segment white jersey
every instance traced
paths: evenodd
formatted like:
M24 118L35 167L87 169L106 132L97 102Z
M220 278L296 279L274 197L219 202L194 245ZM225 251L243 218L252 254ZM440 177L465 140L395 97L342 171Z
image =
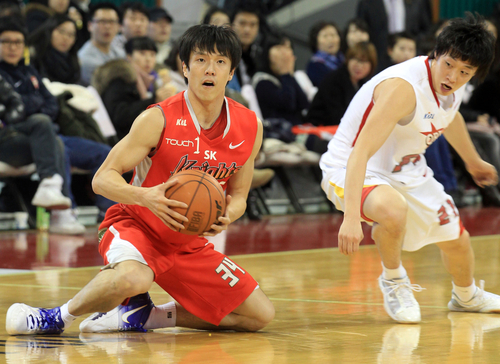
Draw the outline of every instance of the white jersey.
M351 152L374 104L373 95L375 87L383 81L392 78L399 78L403 79L412 85L416 96L416 107L412 115L399 122L380 149L369 159L367 166L367 174L371 171L384 175L409 187L421 184L427 178L432 176L432 171L428 168L423 154L428 146L441 135L445 128L452 122L461 103L464 87L446 97L437 95L433 87L429 61L428 57L420 56L389 68L376 75L359 90L351 102L341 121L338 130L328 146L328 151L324 153L320 161L320 166L325 173L332 168L346 167Z

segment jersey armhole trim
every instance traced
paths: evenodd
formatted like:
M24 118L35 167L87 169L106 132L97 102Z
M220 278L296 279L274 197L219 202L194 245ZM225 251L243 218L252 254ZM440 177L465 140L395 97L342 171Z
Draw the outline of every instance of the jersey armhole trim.
M161 110L163 117L163 128L157 146L153 149L151 151L148 155L150 158L154 156L157 152L161 146L163 141L166 128L166 117L163 108L159 105L155 105L154 108L158 108Z

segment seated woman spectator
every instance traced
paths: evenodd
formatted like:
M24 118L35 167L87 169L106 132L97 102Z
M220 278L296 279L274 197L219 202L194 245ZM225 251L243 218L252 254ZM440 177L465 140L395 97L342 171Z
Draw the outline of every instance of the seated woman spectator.
M74 21L64 14L58 14L48 19L39 29L28 37L28 43L33 49L31 59L31 63L39 72L41 76L47 78L51 81L59 82L69 84L77 84L80 79L80 67L77 54L77 50L75 46L76 36L76 25Z
M338 125L350 102L363 83L368 80L374 75L377 64L377 57L376 50L373 44L368 42L360 42L348 49L346 56L346 64L342 66L337 70L329 73L321 84L314 98L307 115L306 121L316 126L323 125Z
M202 21L202 24L209 24L219 26L229 26L231 25L230 18L229 14L223 9L216 7L211 7L205 14Z
M77 28L77 49L79 49L90 37L86 24L86 13L77 5L72 3L68 0L30 0L25 9L24 9L28 30L30 35L39 28L51 17L58 14L62 15L66 15L74 21Z
M100 94L106 108L117 133L118 138L122 139L128 133L135 118L151 104L160 102L176 93L173 87L167 85L157 88L155 86L155 77L153 72L155 63L157 50L154 41L146 37L139 37L128 40L125 46L128 60L112 60L95 70L92 80L92 84Z
M286 120L294 125L303 124L303 111L309 107L309 103L305 94L293 76L295 69L295 56L290 41L286 38L282 38L278 40L270 41L264 49L264 56L261 71L256 73L252 80L252 84L256 92L257 97L264 119L275 118L281 118Z
M343 36L341 42L341 50L343 54L346 54L348 49L360 42L368 42L370 39L368 26L364 20L360 18L354 18L349 21L344 29Z
M318 87L326 75L331 71L338 69L344 62L344 56L340 49L341 38L339 29L335 23L321 21L311 28L309 36L309 44L312 51L313 55L307 65L306 72L313 84Z

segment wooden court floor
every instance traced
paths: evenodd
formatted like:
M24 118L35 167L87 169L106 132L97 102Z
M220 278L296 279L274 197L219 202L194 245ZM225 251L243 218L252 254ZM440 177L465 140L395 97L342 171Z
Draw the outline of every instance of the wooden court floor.
M446 307L451 293L451 280L442 266L438 249L435 246L428 246L415 253L404 253L403 261L412 281L427 289L415 294L422 311L422 322L417 325L395 324L384 311L377 278L381 271L379 256L374 245L364 245L358 253L351 257L341 255L336 248L305 249L229 256L254 276L276 307L276 319L260 333L206 332L186 329L156 330L148 333L80 334L78 329L79 319L61 336L11 337L5 334L5 313L10 304L21 301L31 305L51 307L65 303L100 270L97 262L92 266L72 268L76 265L59 263L64 258L50 258L50 255L65 255L48 246L45 252L37 251L35 256L39 263L24 267L27 270L0 276L0 363L499 363L500 315L450 313ZM477 236L472 239L476 256L476 280L486 280L486 290L500 294L500 235ZM162 304L170 300L170 297L156 285L150 292L155 303ZM0 255L9 254L14 259L14 250L1 250L2 236L0 236ZM329 234L319 234L328 243L332 238ZM75 256L67 254L65 259L74 263ZM79 244L77 251L85 250L88 244ZM266 223L280 227L282 220ZM323 243L311 242L311 247L323 246ZM227 247L236 242L228 236ZM3 237L5 242L13 240L9 234ZM44 247L32 246L36 250L44 250ZM95 243L91 244L92 250L97 250ZM47 264L40 262L40 255Z

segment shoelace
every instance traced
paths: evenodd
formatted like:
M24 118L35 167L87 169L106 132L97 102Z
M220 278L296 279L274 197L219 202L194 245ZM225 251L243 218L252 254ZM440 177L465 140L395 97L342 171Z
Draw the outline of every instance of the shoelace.
M412 284L408 282L396 282L382 278L381 277L381 281L389 285L389 287L385 288L387 295L397 291L399 292L405 306L411 305L413 297L408 290L404 289L405 288L416 292L420 292L426 289L417 284Z
M57 312L55 311L47 310L43 309L39 309L38 314L39 315L33 314L28 315L28 326L30 330L38 328L44 330L53 329L57 330L60 329L57 323L62 321L57 317Z

